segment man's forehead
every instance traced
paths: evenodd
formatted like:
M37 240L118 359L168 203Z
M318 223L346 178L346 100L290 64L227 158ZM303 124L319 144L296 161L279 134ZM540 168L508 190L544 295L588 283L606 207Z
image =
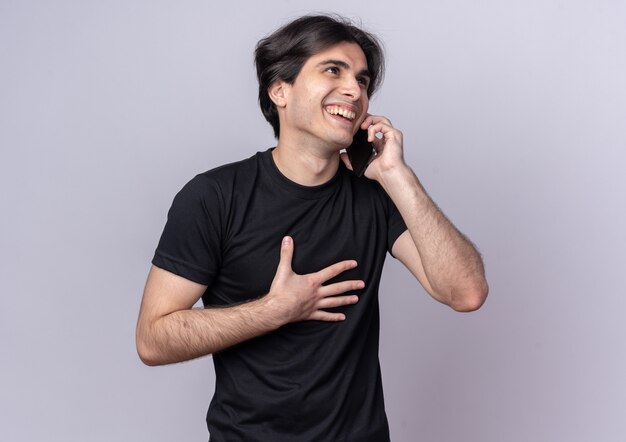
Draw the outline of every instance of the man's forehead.
M362 49L357 43L349 42L342 42L329 47L313 55L307 60L306 64L312 64L316 66L320 66L326 64L337 64L345 68L359 71L368 70L367 59Z

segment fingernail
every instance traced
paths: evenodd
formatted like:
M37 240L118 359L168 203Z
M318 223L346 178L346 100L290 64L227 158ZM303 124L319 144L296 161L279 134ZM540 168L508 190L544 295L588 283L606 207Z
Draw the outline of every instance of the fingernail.
M285 236L282 241L283 246L284 245L287 245L291 243L291 237L287 236Z

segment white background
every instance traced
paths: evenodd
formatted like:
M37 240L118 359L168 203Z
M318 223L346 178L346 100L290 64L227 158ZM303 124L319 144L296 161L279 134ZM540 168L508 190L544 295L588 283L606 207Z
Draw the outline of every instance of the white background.
M206 441L204 417L214 385L211 358L151 369L141 364L134 349L134 327L145 277L173 195L195 174L274 145L271 129L259 111L252 52L258 40L288 20L312 11L334 11L359 20L384 40L389 61L386 80L370 111L386 115L405 135L406 158L445 213L478 245L485 259L491 291L484 308L473 314L458 314L433 301L391 257L388 261L381 293L382 323L381 361L392 437L395 442L430 441L623 441L626 434L625 276L626 222L626 3L619 1L341 1L296 2L124 1L0 1L0 371L0 439L4 441Z

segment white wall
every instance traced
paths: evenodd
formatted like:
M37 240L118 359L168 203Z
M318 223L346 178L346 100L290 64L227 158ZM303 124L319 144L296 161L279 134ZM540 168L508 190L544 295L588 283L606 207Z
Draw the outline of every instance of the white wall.
M468 315L455 313L427 297L405 270L389 259L381 295L383 323L381 357L393 441L621 441L626 433L626 357L623 344L625 299L626 151L626 4L619 1L385 1L317 1L313 10L310 2L108 1L1 1L0 6L0 281L0 439L8 441L207 440L204 417L214 383L210 358L162 368L143 367L134 351L134 325L145 277L173 195L194 174L274 145L272 135L257 106L252 51L257 40L291 18L311 11L333 11L358 18L385 41L388 54L387 80L370 110L386 115L404 132L406 156L440 207L481 248L492 292L483 310Z

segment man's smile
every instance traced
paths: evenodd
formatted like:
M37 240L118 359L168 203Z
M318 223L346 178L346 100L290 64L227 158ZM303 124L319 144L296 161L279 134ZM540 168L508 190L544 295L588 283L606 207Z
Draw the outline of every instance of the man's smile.
M352 110L336 105L325 106L326 113L327 112L332 115L338 115L351 121L355 119L356 115L356 112Z

